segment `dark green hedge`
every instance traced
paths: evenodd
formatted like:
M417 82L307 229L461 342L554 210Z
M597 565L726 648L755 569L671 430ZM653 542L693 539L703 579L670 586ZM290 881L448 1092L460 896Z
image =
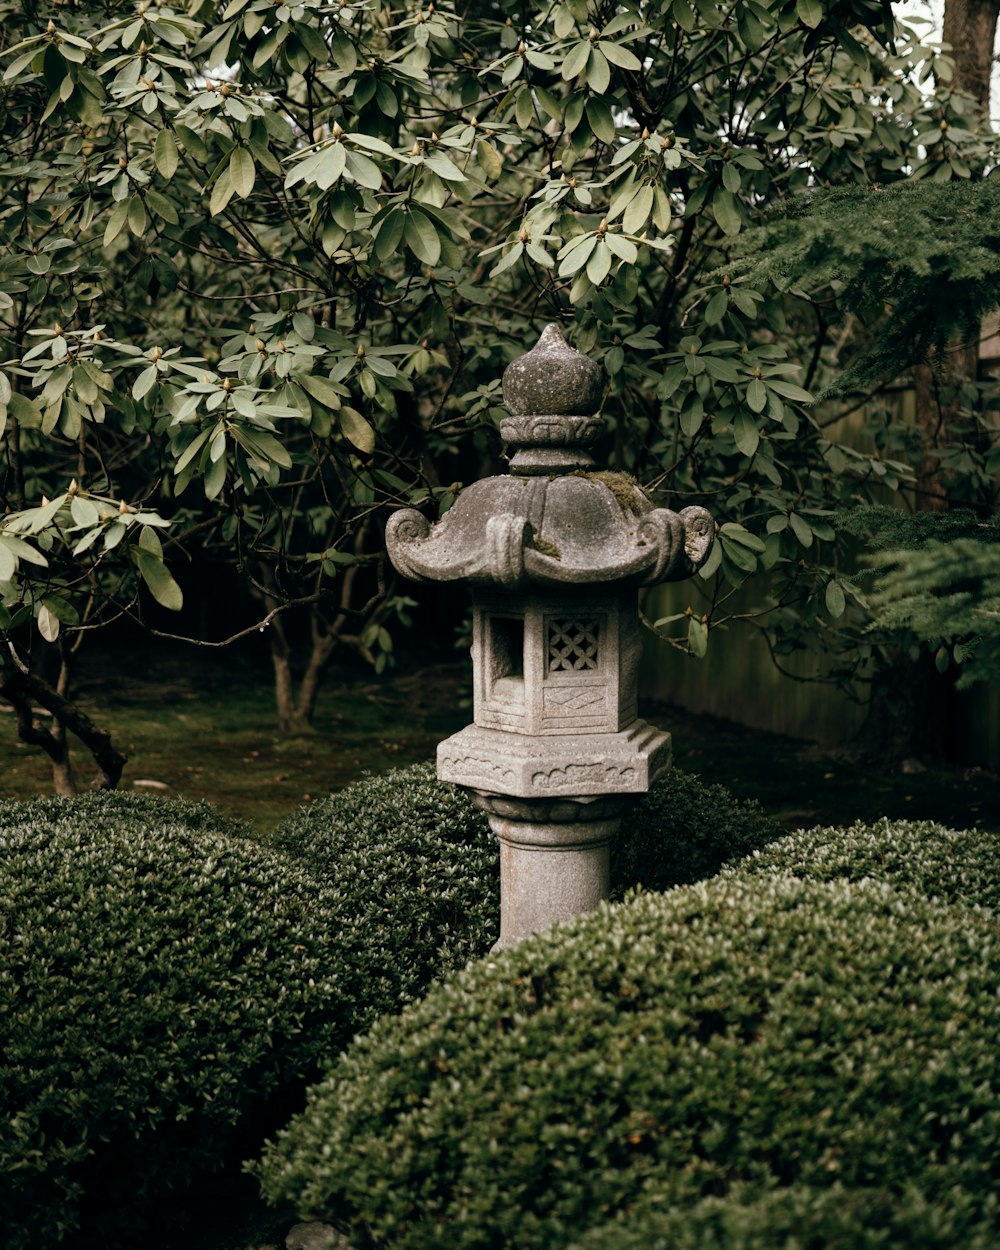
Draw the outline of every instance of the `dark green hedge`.
M438 971L462 964L488 950L498 935L498 847L484 816L474 808L467 794L435 780L433 763L424 763L366 778L340 792L302 806L275 830L275 847L301 860L317 878L331 882L371 928L372 940L400 952L383 967L382 976L394 981L392 993L397 997L416 996Z
M437 781L430 761L366 779L345 790L302 807L275 831L275 845L307 861L312 871L345 881L352 876L367 882L374 858L379 858L384 895L407 900L393 918L393 923L443 935L467 958L484 952L496 937L500 856L485 816L474 807L467 793ZM612 851L612 887L619 894L636 884L655 891L712 875L728 860L741 857L781 835L782 830L755 801L736 800L723 786L704 784L697 776L672 768L626 816Z
M708 1197L689 1207L672 1206L653 1192L641 1198L634 1211L593 1229L564 1250L958 1250L996 1250L995 1219L987 1218L988 1201L953 1188L931 1200L914 1187L897 1196L883 1188L848 1189L836 1183L832 1187L821 1189L799 1186L762 1192L737 1186L724 1197Z
M700 880L715 874L725 862L738 859L779 838L783 831L776 821L767 815L756 800L737 799L723 785L705 783L697 776L676 768L668 771L625 817L612 855L612 887L616 897L639 883L647 890L662 890Z
M870 824L859 822L848 828L816 828L796 831L749 855L727 870L743 875L784 872L809 880L862 880L869 877L891 881L899 887L912 887L926 896L996 907L1000 904L1000 835L976 829L958 831L927 821L883 820Z
M741 1184L755 1189L879 1190L893 1209L920 1196L932 1207L961 1191L976 1204L977 1235L1000 1235L996 1204L987 1203L1000 1181L1000 1093L995 1045L1000 1021L1000 945L995 914L984 909L944 904L876 881L817 883L781 876L733 875L608 907L469 967L354 1044L310 1095L308 1106L264 1157L260 1174L267 1197L292 1201L301 1212L348 1224L359 1245L384 1244L409 1250L546 1250L566 1245L653 1191L659 1203L688 1210ZM966 1250L958 1235L945 1245Z
M323 879L283 854L244 838L245 826L224 820L209 806L125 794L105 794L76 799L0 804L0 1107L0 1225L4 1250L23 1250L60 1242L81 1247L133 1246L144 1219L166 1192L227 1161L234 1166L293 1111L323 1061L466 951L437 950L434 930L396 932L395 914L422 906L393 885L375 838Z

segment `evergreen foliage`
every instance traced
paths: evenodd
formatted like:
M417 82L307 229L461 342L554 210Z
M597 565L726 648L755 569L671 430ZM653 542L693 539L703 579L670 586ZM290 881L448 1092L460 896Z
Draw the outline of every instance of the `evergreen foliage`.
M670 1210L695 1212L706 1232L716 1223L738 1225L740 1195L760 1204L778 1237L796 1209L813 1207L812 1221L836 1227L832 1193L846 1199L841 1227L847 1232L870 1212L885 1232L911 1227L922 1210L951 1250L1000 1236L996 1183L1000 1098L995 1059L1000 951L995 913L968 905L947 905L876 880L820 882L765 874L723 877L610 906L468 967L393 1019L383 1019L340 1058L258 1166L265 1194L348 1228L358 1247L552 1250L648 1200ZM732 1205L716 1222L707 1202L729 1198Z
M988 543L1000 542L1000 516L983 517L970 510L958 508L944 512L913 512L883 505L869 504L839 511L836 520L838 529L864 541L866 547L875 553L922 549L932 542L943 543L969 538Z
M214 814L209 806L107 792L69 800L0 804L0 919L6 939L0 949L0 1138L0 1225L4 1250L32 1250L40 1245L96 1250L135 1246L151 1218L162 1222L192 1179L235 1164L287 1116L326 1059L453 959L446 932L438 958L433 932L395 934L393 915L418 910L404 894L387 892L375 874L359 881L320 881L305 865L242 836L245 829Z
M815 827L786 835L726 868L724 873L742 877L779 872L807 880L820 882L882 880L940 901L1000 908L1000 835L980 830L953 830L929 821L883 820L873 823L858 822L850 827Z
M963 690L978 681L1000 681L1000 542L983 543L970 538L947 543L930 541L921 550L896 552L882 559L884 574L871 601L881 625L906 629L935 651L937 666L944 672L953 661L960 668L956 686Z
M721 271L745 229L810 186L890 185L916 178L963 180L994 157L995 136L973 130L974 102L948 85L948 62L875 0L647 0L618 9L586 0L360 4L170 3L39 6L0 0L0 141L9 155L0 189L0 487L9 507L0 518L0 630L26 663L48 642L120 617L178 610L197 584L183 564L202 559L265 599L277 679L290 724L308 720L316 679L337 647L350 647L379 667L388 663L409 603L379 578L383 510L405 503L438 515L470 477L498 458L501 370L552 319L605 368L614 469L634 473L672 505L709 498L722 525L716 552L692 591L691 609L659 627L674 646L700 657L720 624L743 625L729 593L755 574L768 573L766 625L779 652L832 639L859 650L859 631L835 623L865 609L840 569L832 509L904 482L909 471L893 417L879 454L843 445L810 401L842 368L823 315L790 291ZM982 302L992 285L989 235L946 275L949 291ZM914 218L916 199L892 191L846 194L841 208L875 249L866 202L890 203ZM993 222L989 181L956 192L957 224L935 223L954 243L976 203ZM309 641L309 679L294 698L296 612ZM862 261L890 280L889 260L877 250ZM242 625L255 627L257 606L244 599Z
M978 341L981 318L1000 305L1000 178L947 182L924 181L819 189L787 199L763 225L744 234L737 247L746 258L733 269L753 285L772 284L780 290L806 287L810 293L831 294L841 314L853 313L865 323L867 350L831 384L837 390L868 386L895 377L955 340Z
M883 506L872 505L845 511L837 518L844 532L862 537L876 556L873 562L878 575L868 601L878 627L902 631L902 637L915 639L931 647L941 672L954 663L958 669L957 688L964 689L979 681L1000 680L1000 517L982 517L968 510L911 513Z
M723 1197L708 1197L690 1206L671 1206L669 1194L659 1195L654 1185L626 1215L597 1226L565 1250L833 1250L887 1250L888 1246L917 1250L991 1250L995 1242L995 1223L990 1219L991 1200L958 1188L928 1197L915 1186L896 1196L879 1187L848 1188L834 1182L830 1188L795 1186L764 1190L750 1186L736 1186Z
M698 776L672 767L623 819L621 831L613 843L611 864L613 897L638 885L648 890L662 890L703 879L715 874L724 863L744 857L780 837L782 830L776 821L767 815L756 800L738 799L723 786L702 781Z
M467 793L436 780L433 761L366 778L344 790L301 807L274 831L275 846L304 864L313 875L335 887L353 913L361 917L377 954L367 970L374 979L391 985L398 998L415 997L438 971L456 967L486 952L499 935L499 860L497 844L484 815L476 809ZM399 953L386 959L389 948Z
M456 966L486 951L496 938L499 903L499 851L485 815L475 808L469 793L437 780L433 762L428 762L370 777L340 792L303 806L278 827L273 838L278 848L303 860L312 873L354 896L354 906L389 942L398 942L401 950L427 952L418 966L401 960L391 966L409 979L403 997L424 988L433 949L441 966ZM618 895L637 885L649 890L660 890L713 875L727 861L741 858L780 836L781 828L755 801L737 799L722 786L703 783L697 776L672 767L626 814L611 849L612 891ZM385 909L385 897L395 899L392 909Z

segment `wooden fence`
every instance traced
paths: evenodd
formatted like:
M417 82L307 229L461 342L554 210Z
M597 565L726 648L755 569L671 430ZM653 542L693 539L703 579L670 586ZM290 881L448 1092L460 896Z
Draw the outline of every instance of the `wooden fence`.
M665 700L696 713L720 716L745 725L816 742L829 747L848 743L859 732L867 713L860 689L854 697L823 681L795 679L818 677L823 671L821 659L807 654L781 660L797 677L784 676L773 664L766 642L755 627L737 623L723 631L713 632L705 660L693 660L649 636L642 668L641 690L647 697ZM953 762L1000 771L1000 687L981 685L966 692L949 691L948 710L947 755ZM695 605L697 591L687 583L653 588L646 599L645 613L652 621ZM827 432L830 437L854 447L871 449L867 412L861 409ZM888 397L903 421L913 418L914 392L901 389ZM752 585L741 593L736 611L745 611L762 596ZM886 491L884 503L913 506L912 499Z

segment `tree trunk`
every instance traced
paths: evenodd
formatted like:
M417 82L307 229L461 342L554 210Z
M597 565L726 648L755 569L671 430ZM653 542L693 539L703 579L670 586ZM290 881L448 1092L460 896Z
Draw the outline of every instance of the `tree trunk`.
M978 379L978 334L972 343L956 344L937 360L917 367L915 371L916 405L916 424L924 438L925 456L916 470L919 509L933 511L947 509L947 490L935 452L948 443L949 429L961 406L960 390L963 382ZM951 45L953 61L952 86L971 95L976 101L980 125L989 126L993 55L1000 0L946 0L943 25L943 40Z
M377 618L384 604L384 594L381 589L357 610L352 606L360 565L353 564L346 567L340 577L338 602L332 620L325 617L320 604L314 603L309 608L309 652L297 690L293 661L293 649L281 615L275 615L269 627L269 642L275 686L275 703L279 726L284 733L301 734L311 730L322 679L336 650L343 645L352 649L369 663L375 662L371 652L361 641L361 631L346 633L349 621L355 616L366 622ZM270 612L280 607L280 595L273 569L261 569L258 594ZM371 534L371 524L365 521L355 535L355 555L362 556Z
M888 758L940 756L943 745L935 731L943 713L943 701L950 695L945 681L929 663L913 663L903 656L883 674L861 737L866 752ZM972 342L954 344L935 359L914 367L915 425L922 438L923 454L919 464L913 465L916 481L915 507L921 511L945 511L950 507L948 482L941 468L940 451L950 443L950 431L963 405L961 390L964 383L978 380L978 334ZM942 37L952 48L953 72L950 85L973 96L977 103L980 125L988 126L993 52L1000 0L946 0Z
M52 772L54 792L60 797L74 797L78 792L74 776L67 735L66 723L60 716L53 715L51 733L53 741L62 746L63 752L61 758L51 757ZM72 673L72 659L67 649L61 647L59 672L55 688L57 694L63 699L68 699Z
M310 731L323 675L337 644L337 638L317 628L316 622L311 622L312 641L306 667L297 689L292 668L291 649L279 617L272 623L269 639L275 686L275 701L279 727L283 733L300 734Z
M996 28L1000 6L1000 0L946 0L943 24L943 41L951 45L954 62L953 84L976 98L981 116L985 120L989 117L990 91Z
M12 705L15 711L19 738L45 751L54 764L60 761L68 765L65 731L61 740L38 723L33 710L34 703L40 705L77 737L90 751L98 770L90 788L95 790L116 788L128 757L114 747L110 733L101 729L84 713L37 673L32 673L17 655L10 643L0 653L0 697Z

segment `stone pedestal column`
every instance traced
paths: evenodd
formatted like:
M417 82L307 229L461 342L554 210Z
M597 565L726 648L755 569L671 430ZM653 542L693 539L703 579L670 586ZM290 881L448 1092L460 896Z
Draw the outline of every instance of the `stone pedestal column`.
M539 931L593 909L608 896L610 885L610 845L619 828L626 803L619 799L565 799L555 802L518 801L480 792L473 796L476 804L487 812L490 825L500 843L501 932L494 951L514 944Z

